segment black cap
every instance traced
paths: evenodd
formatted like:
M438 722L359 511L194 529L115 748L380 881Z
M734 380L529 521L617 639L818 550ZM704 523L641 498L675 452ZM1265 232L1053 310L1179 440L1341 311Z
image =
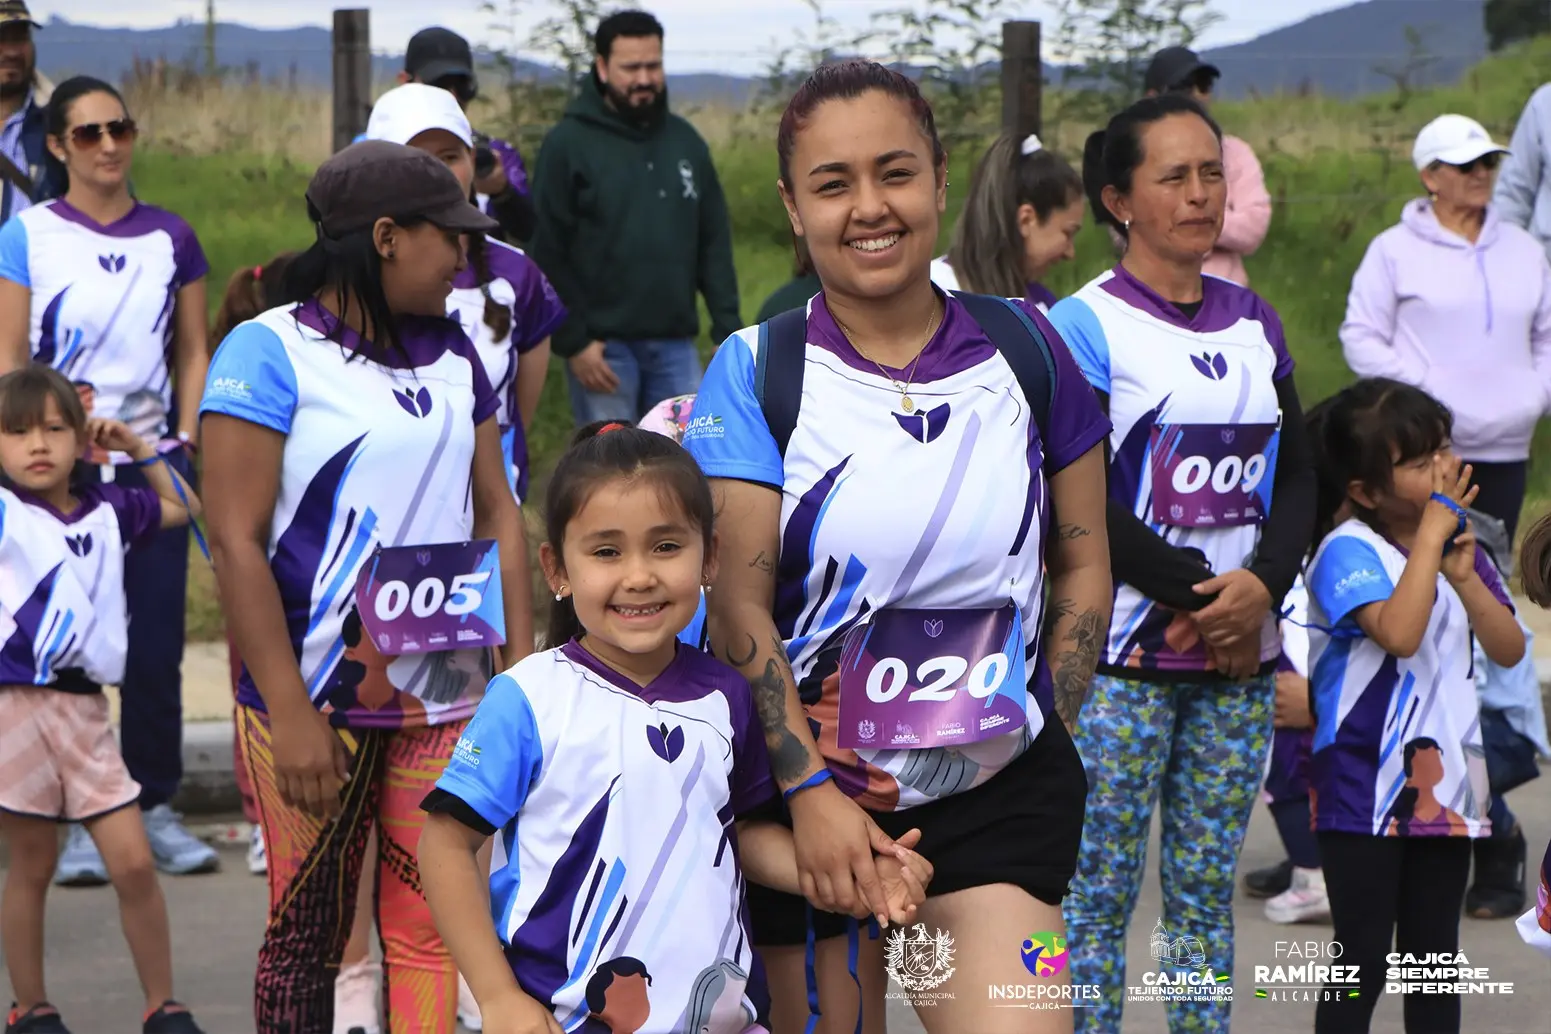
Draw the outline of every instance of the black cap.
M463 37L445 28L435 27L422 30L412 37L406 50L405 70L414 80L432 85L447 77L460 76L473 80L475 76L470 45Z
M335 239L370 227L381 217L401 222L418 216L443 229L467 233L488 233L499 226L470 203L456 177L443 162L425 151L386 141L365 141L349 146L323 163L316 171L306 192L310 216L320 225L325 236Z
M1199 76L1208 76L1215 79L1222 75L1216 66L1203 62L1195 52L1183 46L1171 46L1159 51L1149 63L1144 79L1144 89L1160 93L1186 86Z
M41 24L33 19L24 0L0 0L0 25L19 23L24 23L34 28L42 28Z

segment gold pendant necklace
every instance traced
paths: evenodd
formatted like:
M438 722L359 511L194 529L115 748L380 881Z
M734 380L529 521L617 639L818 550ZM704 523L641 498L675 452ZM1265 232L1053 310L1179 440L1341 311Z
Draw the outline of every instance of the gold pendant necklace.
M935 304L929 317L924 339L911 364L904 383L892 376L884 366L861 349L848 327L830 312L836 323L857 353L876 366L881 374L892 383L899 392L901 397L900 406L906 414L914 414L915 404L909 393L909 388L920 360L931 340L936 328L938 317L938 312Z

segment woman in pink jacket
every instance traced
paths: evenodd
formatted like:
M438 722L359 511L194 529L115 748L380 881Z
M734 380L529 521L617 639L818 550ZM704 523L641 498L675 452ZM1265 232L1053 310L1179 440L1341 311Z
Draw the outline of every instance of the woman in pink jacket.
M1242 139L1226 134L1222 138L1223 167L1227 183L1227 197L1223 226L1215 247L1203 266L1203 273L1248 286L1249 281L1243 257L1256 253L1267 235L1272 209L1261 166L1251 146ZM1203 62L1194 52L1184 46L1172 46L1159 51L1150 62L1144 77L1145 90L1151 95L1172 92L1186 93L1204 107L1209 107L1216 80L1222 75L1216 66Z
M1454 418L1453 450L1474 466L1474 483L1481 488L1474 507L1504 521L1511 543L1525 494L1530 443L1537 421L1551 409L1551 266L1542 247L1527 231L1499 219L1490 203L1496 166L1507 149L1495 143L1479 122L1451 113L1429 123L1417 137L1412 157L1429 196L1407 202L1399 224L1375 237L1354 277L1340 336L1347 365L1360 377L1389 377L1421 387L1450 407Z

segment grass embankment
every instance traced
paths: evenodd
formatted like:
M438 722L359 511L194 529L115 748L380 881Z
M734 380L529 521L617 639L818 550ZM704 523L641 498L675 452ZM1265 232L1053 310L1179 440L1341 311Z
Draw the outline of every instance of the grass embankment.
M1257 148L1276 207L1267 244L1247 263L1256 289L1275 305L1283 320L1306 406L1350 381L1337 338L1351 277L1370 239L1397 220L1401 205L1420 190L1408 157L1412 135L1431 117L1449 111L1470 114L1504 140L1551 59L1550 38L1485 62L1455 86L1400 97L1394 93L1345 102L1316 97L1280 97L1219 105L1218 114L1227 130L1243 136ZM204 92L196 99L141 97L131 100L150 127L148 143L136 160L135 180L141 197L179 212L194 225L210 259L212 309L233 270L267 261L275 252L304 246L312 239L301 198L322 137L306 120L326 116L326 107L294 94L271 98L246 90ZM706 119L730 207L743 312L750 319L767 294L789 277L788 225L774 191L773 117L766 126L730 119L725 112ZM559 362L553 364L536 425L530 432L539 486L572 428ZM1108 242L1090 226L1079 241L1079 260L1052 273L1049 285L1059 294L1068 293L1112 263ZM190 639L217 638L221 627L208 570L199 558L190 587ZM1535 442L1530 504L1538 510L1551 493L1551 433L1544 424ZM950 160L950 207L943 238L956 216L977 150L961 148ZM1087 127L1070 124L1046 132L1051 145L1075 155Z

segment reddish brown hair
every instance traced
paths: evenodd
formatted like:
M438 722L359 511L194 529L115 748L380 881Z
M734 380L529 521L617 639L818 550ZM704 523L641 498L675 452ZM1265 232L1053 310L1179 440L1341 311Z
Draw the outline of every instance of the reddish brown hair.
M281 286L287 271L298 252L283 252L261 266L241 268L231 275L208 339L211 354L237 325L253 318L281 303Z
M855 99L871 91L879 91L904 103L914 116L923 135L931 142L933 167L941 167L947 158L937 130L932 109L915 82L901 73L870 60L851 59L822 65L809 76L792 97L780 121L777 140L780 180L791 189L790 162L796 138L818 107L827 101Z

